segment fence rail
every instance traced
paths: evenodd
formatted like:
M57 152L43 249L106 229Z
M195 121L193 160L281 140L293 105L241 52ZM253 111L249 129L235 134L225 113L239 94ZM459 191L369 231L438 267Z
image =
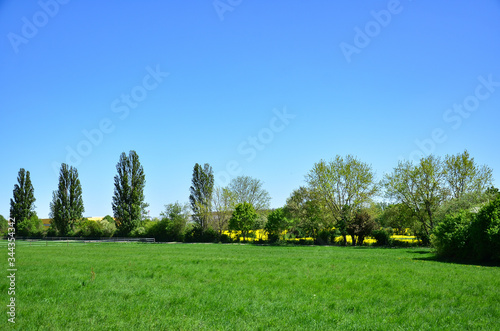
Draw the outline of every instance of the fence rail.
M30 247L33 244L38 245L43 244L48 247L49 243L53 244L59 244L64 243L68 244L82 243L80 244L93 243L131 243L135 242L144 243L156 243L155 238L138 238L116 237L75 237L46 237L42 238L32 237L16 237L16 243L23 243L21 242L29 243Z

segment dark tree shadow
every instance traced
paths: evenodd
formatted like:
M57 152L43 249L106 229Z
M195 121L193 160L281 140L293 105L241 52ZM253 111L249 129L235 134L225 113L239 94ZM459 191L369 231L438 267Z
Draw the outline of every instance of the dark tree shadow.
M420 249L418 250L414 250L406 251L409 253L418 254L422 255L423 254L431 254L433 253L429 250L424 250Z
M487 267L500 267L500 261L485 261L466 259L459 259L445 258L439 257L432 253L431 252L432 256L424 257L418 257L411 259L418 261L427 261L441 263L457 264L464 265L480 266Z

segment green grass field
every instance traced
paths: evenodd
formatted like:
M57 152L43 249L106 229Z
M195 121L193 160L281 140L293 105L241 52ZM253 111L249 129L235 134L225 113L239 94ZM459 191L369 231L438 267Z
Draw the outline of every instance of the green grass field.
M5 276L0 283L2 295L2 319L0 329L15 328L21 330L155 329L160 330L336 330L495 330L500 328L500 268L438 262L431 259L432 255L428 249L400 249L333 247L282 247L243 245L199 244L56 244L32 246L25 242L16 242L16 325L7 322L8 283ZM2 247L5 253L4 271L7 269L7 248L4 240Z

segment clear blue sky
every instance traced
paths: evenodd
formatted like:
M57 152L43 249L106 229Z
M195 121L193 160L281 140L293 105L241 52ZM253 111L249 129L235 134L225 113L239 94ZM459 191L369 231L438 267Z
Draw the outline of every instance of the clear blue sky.
M59 164L65 162L77 167L82 185L86 216L112 215L111 200L119 153L137 150L146 173L145 195L152 216L157 216L168 202L187 202L194 163L211 163L217 176L216 184L226 184L227 175L246 175L261 179L272 198L272 207L280 207L293 190L304 184L304 176L319 159L330 159L337 155L352 154L373 166L379 179L403 158L418 157L420 152L443 156L468 150L478 163L493 167L496 187L500 186L500 127L500 0L425 1L253 1L219 0L215 9L213 1L67 1L0 1L0 121L1 125L0 164L0 215L9 216L9 203L20 167L31 172L39 218L48 216L52 191L57 188Z

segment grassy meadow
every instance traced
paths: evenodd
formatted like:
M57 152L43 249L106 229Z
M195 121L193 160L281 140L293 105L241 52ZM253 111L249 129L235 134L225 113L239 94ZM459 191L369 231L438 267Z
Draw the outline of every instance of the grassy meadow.
M1 277L0 288L2 295L2 319L0 329L39 330L149 330L336 330L492 330L500 324L500 267L495 267L437 262L428 249L416 248L387 249L367 247L273 246L205 244L69 243L32 244L16 242L16 325L7 322L8 283L6 277ZM4 240L2 246L7 266L7 248Z

